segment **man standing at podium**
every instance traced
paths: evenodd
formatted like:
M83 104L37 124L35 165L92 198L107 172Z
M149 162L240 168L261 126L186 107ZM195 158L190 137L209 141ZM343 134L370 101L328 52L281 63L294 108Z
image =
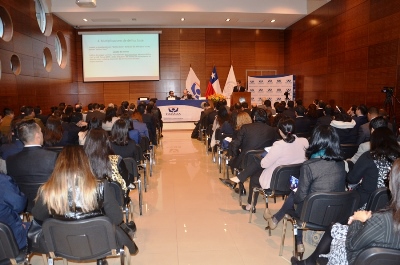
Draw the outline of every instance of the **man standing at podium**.
M245 92L246 90L246 88L242 86L241 85L241 81L239 80L237 80L237 86L234 86L233 91L234 92Z

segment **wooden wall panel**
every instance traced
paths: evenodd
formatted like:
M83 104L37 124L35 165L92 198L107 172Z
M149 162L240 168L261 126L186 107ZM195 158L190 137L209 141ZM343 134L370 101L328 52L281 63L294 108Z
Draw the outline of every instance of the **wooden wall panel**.
M348 1L332 0L314 13L299 21L285 30L285 71L298 75L297 82L297 88L306 105L314 98L320 98L326 101L341 105L346 109L351 105L363 103L369 106L376 105L380 108L385 96L379 91L385 86L395 86L400 85L398 70L400 65L400 6L396 1L384 0L362 0ZM324 55L323 48L316 50L316 40L324 40L327 35L327 50ZM307 23L316 17L320 18L319 24L328 30L318 30L318 26L312 27ZM327 76L325 88L323 81L323 76ZM326 70L324 70L324 62L326 62ZM313 59L322 56L319 60ZM307 40L310 37L312 41Z

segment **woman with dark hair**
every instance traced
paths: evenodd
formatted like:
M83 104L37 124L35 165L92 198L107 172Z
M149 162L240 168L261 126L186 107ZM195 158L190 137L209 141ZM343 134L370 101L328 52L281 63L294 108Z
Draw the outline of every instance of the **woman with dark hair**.
M379 127L381 128L374 129L370 138L370 151L363 153L354 165L348 161L350 170L347 176L347 182L350 184L355 184L360 183L354 188L360 195L359 207L361 210L365 209L366 204L371 193L377 189L385 186L392 163L400 156L400 146L393 132L388 127Z
M313 104L310 104L307 109L306 115L309 119L311 122L311 127L315 126L316 122L317 122L318 116L317 105Z
M335 129L339 136L340 140L340 144L355 144L357 141L358 133L358 129L356 128L356 124L355 120L350 117L341 107L336 107L336 111L334 113L334 118L331 122L330 125L335 128Z
M78 134L79 141L79 145L84 145L86 138L87 135L90 130L96 128L101 128L102 122L101 124L101 120L100 120L95 117L94 117L87 123L86 128L83 128Z
M220 129L220 133L229 134L233 134L234 131L230 122L230 116L225 106L220 106L217 112L217 114L214 121L212 131L213 129L213 134L211 140L211 147L215 147L216 141L218 137L216 134L217 129Z
M64 146L68 144L68 131L65 131L62 126L62 123L60 118L54 116L50 116L47 121L43 139L45 147L46 146Z
M125 158L130 157L135 158L136 152L136 142L128 137L128 130L129 126L127 122L123 119L118 119L114 124L112 128L111 133L110 139L111 145L112 148L115 153L123 158Z
M105 118L102 122L102 128L106 131L111 131L111 129L116 120L118 120L118 117L116 116L116 112L115 108L111 107L108 107L106 110L105 114Z
M77 146L68 146L63 149L58 158L55 165L54 170L48 181L39 188L35 204L32 213L36 221L41 225L47 218L52 218L64 220L75 220L104 215L110 218L111 222L115 225L118 244L126 246L133 255L137 252L137 248L134 242L123 231L118 225L123 222L123 214L116 200L113 190L109 187L108 182L97 179L93 174L87 157L81 147Z
M334 224L331 229L325 232L314 252L306 260L298 261L296 257L291 258L292 265L314 265L321 254L326 254L330 252L330 254L321 256L329 258L329 264L354 264L355 260L360 253L364 250L371 247L379 247L393 249L400 249L400 158L394 161L393 166L390 172L389 183L389 187L392 199L388 207L377 212L373 213L369 211L360 210L355 212L348 220L348 225ZM343 236L346 240L335 240L336 244L331 244L334 239L338 238L339 232L341 239ZM346 251L334 251L338 249L342 249Z
M140 143L141 139L141 138L140 134L138 130L134 129L133 124L134 123L130 120L130 116L128 114L124 114L120 116L120 119L126 120L125 121L128 125L128 135L130 139L134 140L136 144Z
M100 128L97 128L89 130L85 143L83 147L85 152L89 159L90 165L94 174L96 178L101 179L108 178L114 181L119 183L124 191L128 192L127 186L132 182L131 177L121 156L115 154L111 146L108 136L107 132Z
M268 153L261 156L258 168L257 166L257 171L249 172L247 166L244 171L239 174L241 178L250 176L249 189L248 204L242 208L249 211L251 207L251 202L253 194L253 188L261 185L262 189L269 189L272 174L276 167L283 165L301 163L305 161L305 151L309 144L307 138L299 138L294 135L295 127L294 121L291 118L285 117L278 122L278 129L282 140L276 141L273 144L269 149ZM254 202L256 206L258 194L256 194ZM254 208L252 212L256 212Z
M297 205L295 212L298 216L301 212L304 200L309 194L316 192L341 192L345 190L345 185L346 173L344 163L341 154L339 141L339 137L333 127L322 125L315 128L310 139L310 146L305 150L305 155L308 160L304 162L300 169L300 173L297 190L291 192L278 212L273 216L267 207L263 217L268 221L268 225L270 229L275 229L288 210L294 209L294 205ZM304 252L304 246L302 242L302 232L300 229L296 238L298 252Z
M67 105L65 108L63 113L62 114L62 121L65 122L70 122L70 119L71 115L74 111L73 107L71 105Z

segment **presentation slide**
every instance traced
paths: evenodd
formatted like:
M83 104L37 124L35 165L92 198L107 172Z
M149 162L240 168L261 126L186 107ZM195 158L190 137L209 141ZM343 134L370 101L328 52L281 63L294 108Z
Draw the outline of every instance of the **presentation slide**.
M79 32L82 36L83 68L83 72L84 82L103 81L122 81L145 80L159 80L159 32L149 33L105 32Z

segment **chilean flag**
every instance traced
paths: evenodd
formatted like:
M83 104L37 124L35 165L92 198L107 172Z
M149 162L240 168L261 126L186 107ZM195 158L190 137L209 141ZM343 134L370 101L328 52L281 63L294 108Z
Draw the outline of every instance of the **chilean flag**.
M206 92L206 98L207 98L212 95L218 93L216 94L220 94L222 93L221 90L218 77L216 70L216 68L214 65L212 72L209 83L208 84Z

